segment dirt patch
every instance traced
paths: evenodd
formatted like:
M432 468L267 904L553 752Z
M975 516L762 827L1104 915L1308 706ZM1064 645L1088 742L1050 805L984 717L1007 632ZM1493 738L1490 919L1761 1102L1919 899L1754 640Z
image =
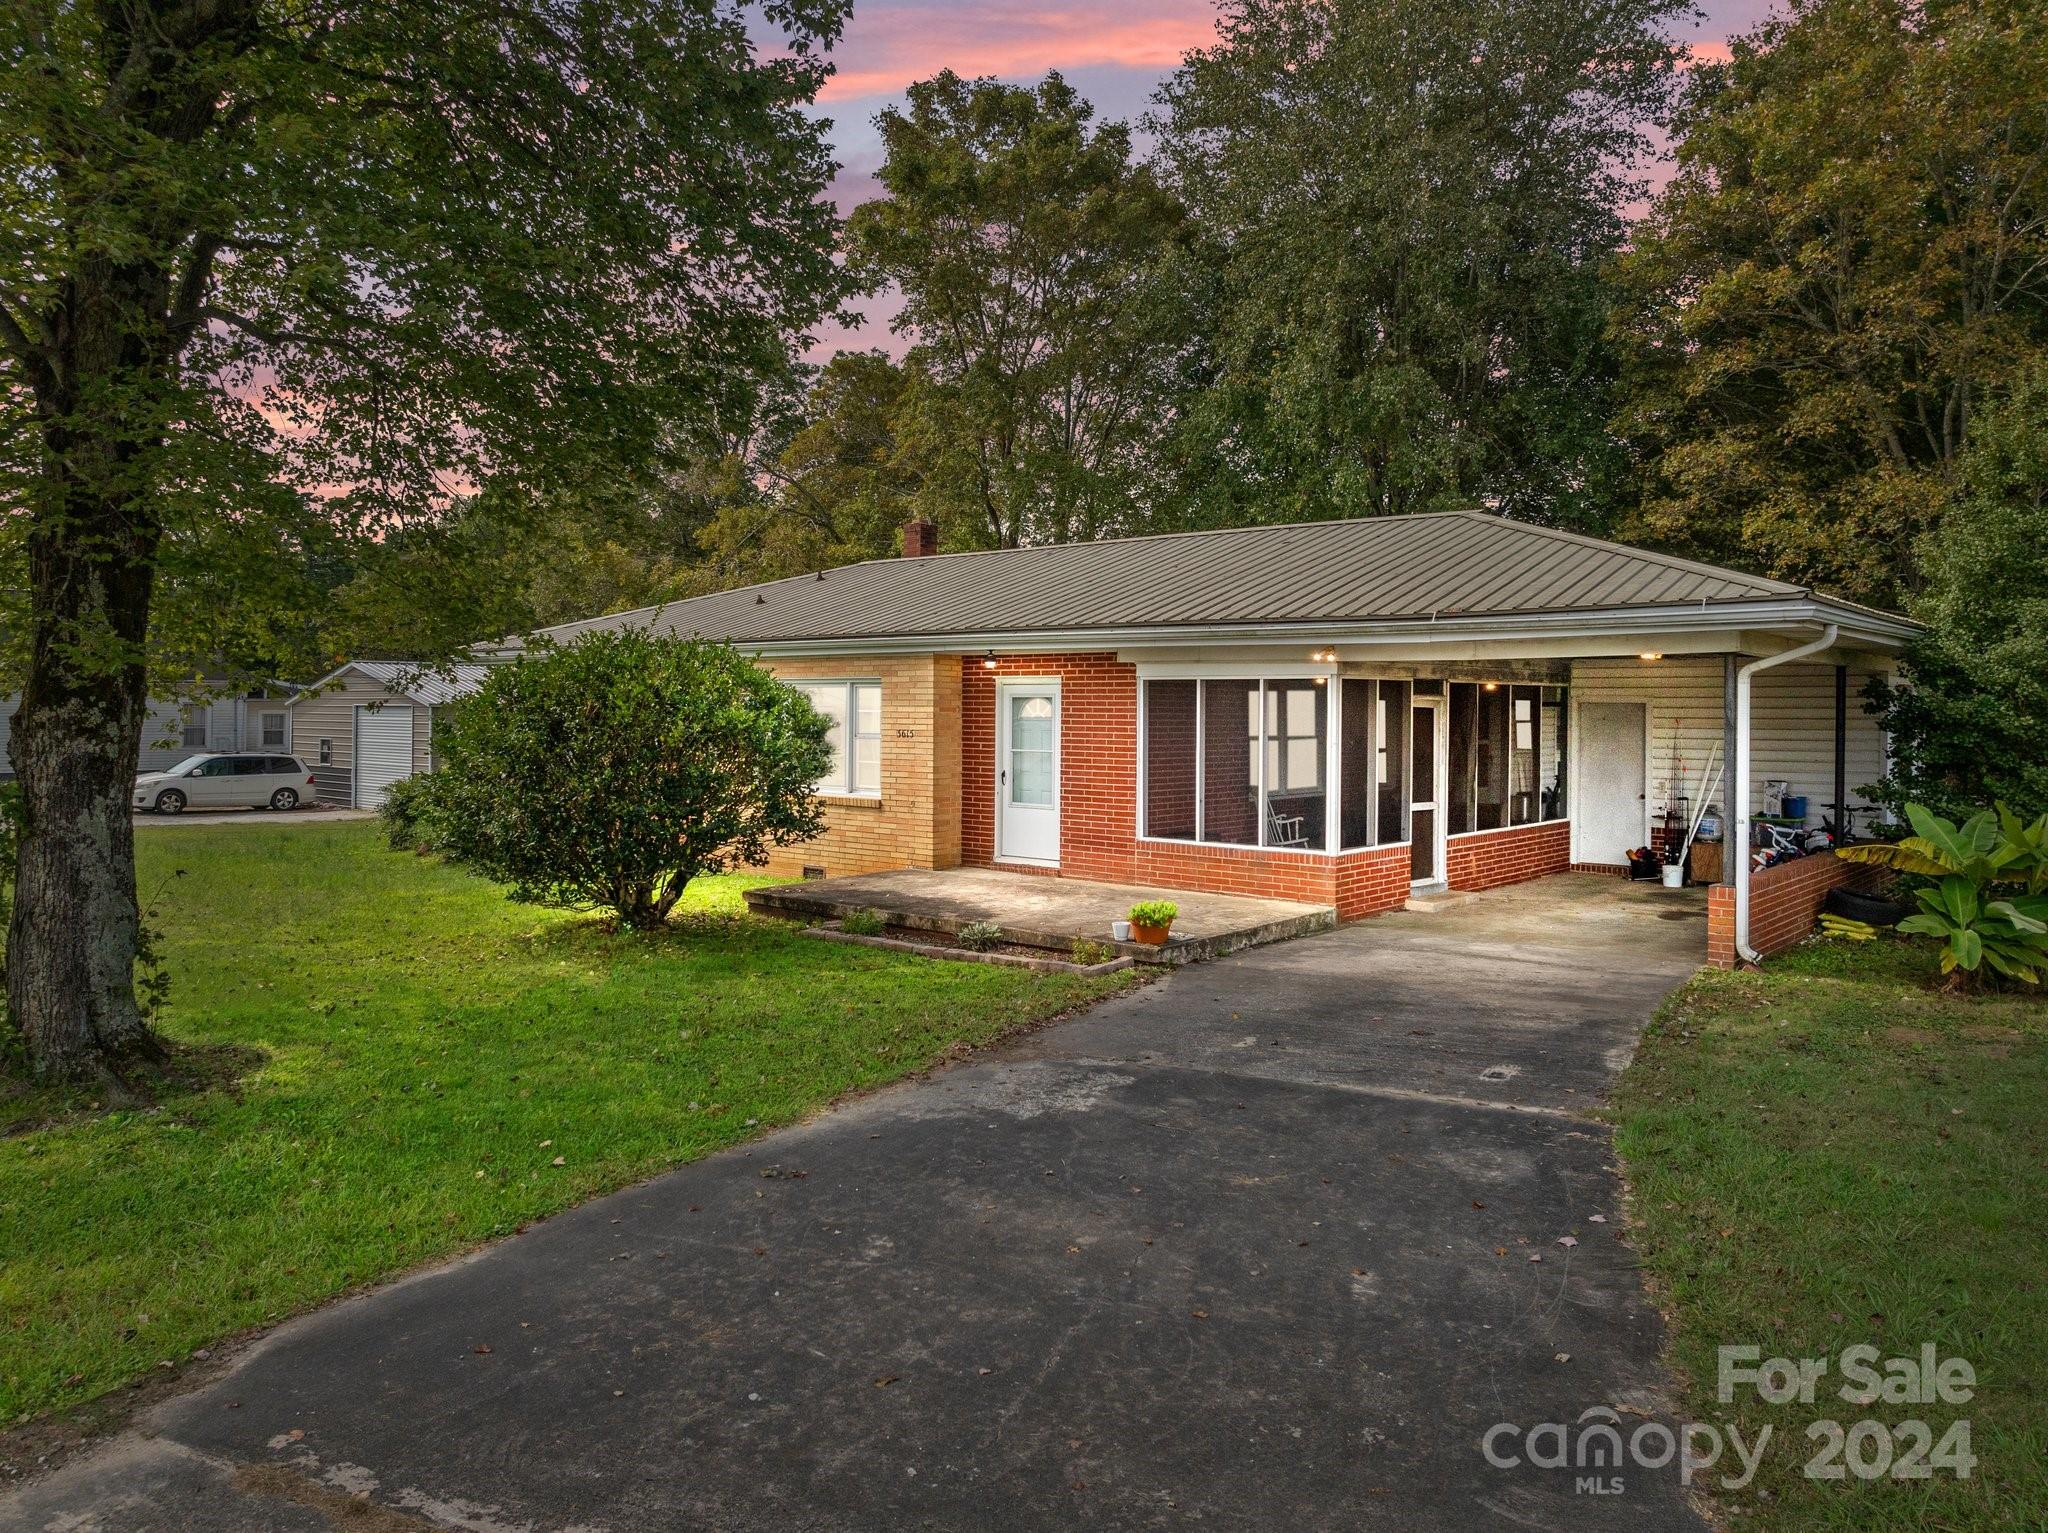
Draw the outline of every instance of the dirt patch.
M1891 1027L1886 1029L1883 1036L1887 1042L1907 1046L1932 1044L1940 1041L1940 1034L1931 1030L1911 1027Z
M1962 1038L1974 1042L2010 1043L2019 1041L2022 1035L2019 1029L1987 1024L1968 1024L1958 1030Z
M376 1504L367 1499L324 1486L285 1466L244 1466L237 1470L234 1481L236 1489L246 1495L258 1495L291 1502L317 1510L335 1527L353 1533L411 1533L436 1527L435 1523Z
M241 1080L259 1068L269 1057L261 1048L236 1045L190 1045L161 1040L168 1054L164 1063L134 1084L150 1098L138 1109L135 1104L110 1102L89 1088L70 1086L39 1088L12 1081L0 1096L0 1103L24 1115L0 1125L0 1138L11 1138L98 1117L112 1111L162 1112L158 1103L218 1091L239 1098Z

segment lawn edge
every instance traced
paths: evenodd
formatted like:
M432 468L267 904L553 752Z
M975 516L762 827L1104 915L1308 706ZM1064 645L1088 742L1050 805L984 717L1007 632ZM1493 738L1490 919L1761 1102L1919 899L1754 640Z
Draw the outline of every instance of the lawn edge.
M925 1082L1038 1031L1079 1016L1112 999L1143 987L1168 973L1133 966L1103 978L1125 977L1120 988L1041 1016L1014 1022L979 1044L955 1041L929 1060L888 1079L849 1086L804 1112L707 1152L607 1186L506 1233L471 1241L414 1265L345 1288L259 1325L226 1334L202 1346L208 1358L188 1358L166 1370L161 1364L81 1402L43 1410L26 1421L0 1428L0 1492L11 1492L39 1480L144 1420L153 1411L231 1375L278 1331L332 1307L419 1280L470 1261L563 1216L724 1154L746 1151L779 1132L809 1125L829 1114L888 1091ZM86 1416L83 1423L64 1418Z

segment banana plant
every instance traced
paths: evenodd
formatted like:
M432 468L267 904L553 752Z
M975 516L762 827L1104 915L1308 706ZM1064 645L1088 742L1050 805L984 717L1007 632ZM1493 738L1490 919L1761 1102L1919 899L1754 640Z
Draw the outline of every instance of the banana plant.
M1911 803L1905 809L1915 834L1897 843L1858 845L1837 850L1843 859L1931 877L1939 881L1915 892L1920 910L1899 923L1898 930L1941 939L1940 966L1943 974L1966 981L1986 968L2005 978L2036 986L2048 968L2048 814L2025 823L2003 805L1977 813L1959 826Z

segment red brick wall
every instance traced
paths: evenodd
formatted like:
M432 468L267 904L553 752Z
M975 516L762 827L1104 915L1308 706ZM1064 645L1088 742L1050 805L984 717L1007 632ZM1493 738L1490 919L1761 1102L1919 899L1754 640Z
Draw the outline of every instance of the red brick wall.
M1570 825L1560 822L1454 836L1447 839L1447 878L1451 889L1482 890L1569 870L1570 864Z
M1750 945L1766 958L1794 946L1811 932L1828 889L1843 884L1865 891L1879 891L1888 881L1883 869L1840 860L1831 853L1817 853L1754 872L1751 879ZM1734 886L1716 884L1709 889L1708 963L1727 970L1736 967Z
M1073 877L1234 893L1333 905L1346 920L1399 907L1408 895L1408 850L1406 845L1362 850L1339 855L1139 841L1137 821L1137 683L1135 667L1104 653L1000 657L995 672L970 657L962 673L962 860L969 865L994 865L995 683L1004 678L1058 678L1062 688L1061 874ZM1231 753L1241 769L1249 765L1248 750L1240 742Z

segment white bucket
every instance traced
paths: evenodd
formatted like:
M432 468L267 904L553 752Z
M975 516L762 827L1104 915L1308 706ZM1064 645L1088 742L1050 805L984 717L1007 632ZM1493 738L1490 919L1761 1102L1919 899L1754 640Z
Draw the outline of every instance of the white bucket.
M1661 878L1663 887L1670 889L1684 888L1684 875L1685 871L1683 863L1666 863L1661 866Z
M1126 920L1113 920L1111 924L1113 940L1120 943L1130 941L1130 923Z

